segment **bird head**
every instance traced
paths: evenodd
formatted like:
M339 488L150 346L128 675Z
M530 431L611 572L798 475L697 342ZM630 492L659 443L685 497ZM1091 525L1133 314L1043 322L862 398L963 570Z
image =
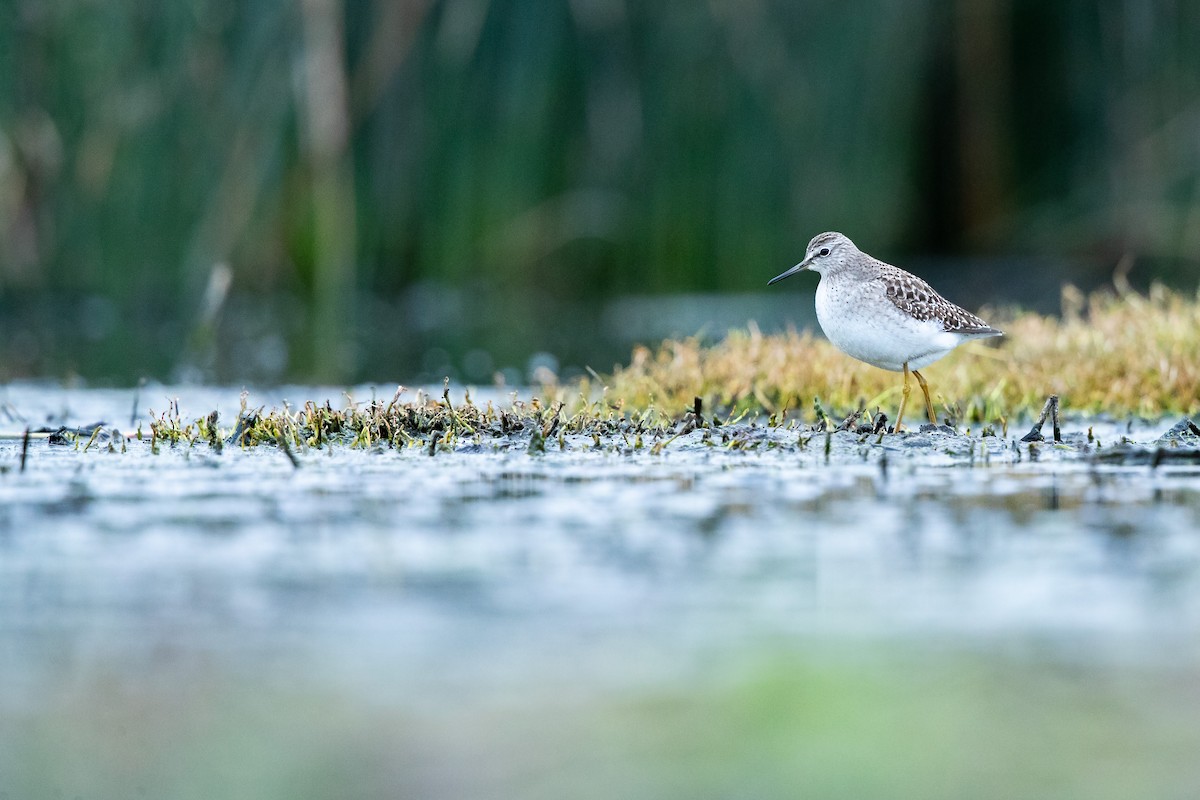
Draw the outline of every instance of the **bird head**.
M835 266L844 263L857 249L851 240L839 232L826 232L815 236L808 245L804 259L799 263L769 281L770 285L805 270L810 270L822 275Z

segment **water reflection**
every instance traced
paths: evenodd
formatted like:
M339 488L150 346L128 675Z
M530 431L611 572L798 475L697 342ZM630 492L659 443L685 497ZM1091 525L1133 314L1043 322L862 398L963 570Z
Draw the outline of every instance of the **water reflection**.
M682 752L696 753L731 786L799 786L776 773L800 751L848 753L823 786L841 785L857 763L868 765L862 796L961 796L927 790L961 765L962 731L986 733L984 752L1017 753L1034 729L1061 731L1062 747L1028 752L1046 774L1087 775L1107 758L1078 743L1110 740L1163 782L1147 791L1060 793L1077 797L1163 796L1192 768L1200 589L1200 472L1193 467L1119 468L1046 457L1033 464L993 441L989 466L895 451L885 472L872 451L862 457L851 447L832 461L780 448L738 453L681 441L663 453L587 451L590 438L533 458L524 452L324 451L302 453L300 470L269 446L250 451L131 446L126 454L40 445L24 470L0 473L0 769L22 797L126 797L132 783L154 796L190 796L200 774L222 795L219 775L235 774L258 797L295 797L294 775L310 775L355 795L470 796L567 796L580 780L609 789L612 775L627 776L630 797L704 797ZM131 392L10 387L4 399L25 419L127 419ZM238 390L144 388L144 406L181 393L184 414L237 413ZM294 387L254 395L250 404L277 405L341 393ZM922 765L907 786L872 782L900 763ZM564 777L550 795L537 788L547 764L558 764ZM17 442L0 440L0 466L15 464ZM479 770L465 792L459 764ZM863 731L886 731L862 751ZM70 775L37 764L76 764ZM175 772L163 764L208 764ZM1162 431L1132 431L1150 441Z
M964 471L916 467L884 482L875 466L788 467L785 455L721 457L693 454L618 456L552 452L543 457L481 453L432 459L419 453L341 451L308 460L298 472L268 448L214 457L189 450L86 456L67 449L39 451L26 474L5 476L1 490L5 585L29 589L3 598L8 614L20 615L33 606L79 618L116 614L115 623L138 624L130 609L149 608L189 625L232 597L251 596L286 619L296 590L305 588L341 608L346 623L377 605L448 604L443 613L456 615L455 593L475 597L469 605L516 621L548 613L571 616L602 608L662 619L715 613L736 596L744 614L737 624L765 632L914 629L1015 630L1077 625L1119 631L1155 628L1162 608L1142 602L1169 563L1173 585L1194 585L1200 572L1196 539L1200 488L1193 472L1113 470L1101 475L1060 465L1053 474L1036 464ZM1179 593L1174 623L1196 626L1197 597ZM199 579L215 590L178 598L170 588ZM618 613L605 623L620 629L626 620Z

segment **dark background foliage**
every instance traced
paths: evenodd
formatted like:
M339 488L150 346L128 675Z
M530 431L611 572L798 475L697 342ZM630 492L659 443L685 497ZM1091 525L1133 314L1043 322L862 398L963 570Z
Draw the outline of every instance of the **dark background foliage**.
M747 323L805 323L811 302L791 291L763 294L764 281L796 261L809 237L825 229L842 229L870 252L920 272L964 304L1011 303L1054 309L1059 283L1101 284L1124 258L1135 284L1157 279L1194 288L1200 263L1200 3L958 0L627 2L616 0L319 0L273 3L0 0L0 377L79 375L124 383L142 376L230 381L489 379L497 369L520 381L529 365L609 367L636 340Z

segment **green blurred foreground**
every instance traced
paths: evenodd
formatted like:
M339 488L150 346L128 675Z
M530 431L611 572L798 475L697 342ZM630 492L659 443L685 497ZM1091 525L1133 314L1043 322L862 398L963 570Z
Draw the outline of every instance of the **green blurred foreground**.
M774 648L696 665L692 676L662 685L600 688L559 675L556 682L460 692L451 697L395 697L382 686L379 698L312 683L303 663L280 665L288 678L193 669L171 684L103 669L65 687L54 702L38 713L7 707L0 718L0 792L27 800L67 797L114 800L141 796L184 800L402 797L549 800L560 798L846 798L1114 800L1193 797L1199 789L1200 695L1195 664L1150 668L1029 660L1022 656L865 647L796 651Z

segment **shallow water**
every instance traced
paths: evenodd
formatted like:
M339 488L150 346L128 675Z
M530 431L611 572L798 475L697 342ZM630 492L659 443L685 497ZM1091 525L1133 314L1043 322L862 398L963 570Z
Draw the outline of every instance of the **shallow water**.
M1185 721L1200 708L1200 467L1122 466L1096 461L1087 426L1103 443L1155 441L1175 420L1066 423L1068 446L934 434L876 439L841 433L796 447L797 430L741 427L752 451L706 444L696 431L656 453L578 438L533 457L514 445L429 456L424 449L314 450L298 454L299 469L274 448L161 448L131 440L125 453L33 442L21 472L19 439L0 441L0 633L4 637L0 767L18 796L119 796L138 784L155 796L201 796L245 785L249 796L322 796L325 784L367 794L400 788L420 796L592 796L615 774L627 796L727 796L692 774L704 762L731 788L760 782L758 796L789 795L847 770L863 774L846 796L864 796L877 780L894 796L956 796L954 780L935 792L921 780L949 769L935 754L922 754L923 769L896 783L895 766L915 759L901 734L889 748L856 750L850 739L935 707L940 715L920 722L924 736L954 740L975 713L996 716L996 727L979 741L1003 797L1006 758L1036 759L1059 796L1122 796L1119 791L1174 791L1200 784L1188 758L1149 742L1200 742ZM9 432L31 424L129 423L135 392L10 385L1 396ZM1140 730L1148 746L1128 756L1153 782L1094 781L1106 742L1065 744L1078 730L1119 732ZM138 393L141 416L177 397L185 419L219 410L226 425L237 416L239 390L149 387ZM818 746L829 719L800 701L815 685L832 709L847 743L826 767L795 773L793 747ZM1062 734L1063 757L1019 750L1024 723L1005 710L1026 705L1025 713ZM688 722L692 715L740 727L742 738L780 751L765 763ZM250 407L329 399L338 404L340 391L292 387L250 394ZM91 754L65 773L52 766L81 749ZM974 767L957 765L963 785L979 786ZM1007 786L1038 797L1037 771L1031 781Z

